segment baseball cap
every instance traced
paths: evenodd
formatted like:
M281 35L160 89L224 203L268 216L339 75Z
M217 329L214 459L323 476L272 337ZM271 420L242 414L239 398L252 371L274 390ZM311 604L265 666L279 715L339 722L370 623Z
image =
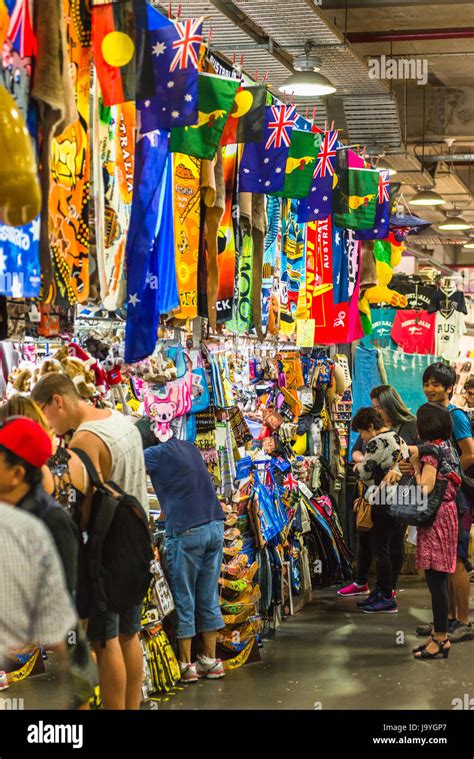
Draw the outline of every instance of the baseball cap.
M33 466L40 468L45 464L52 454L52 443L50 438L43 428L36 422L26 417L16 416L6 419L0 426L0 445L4 447Z

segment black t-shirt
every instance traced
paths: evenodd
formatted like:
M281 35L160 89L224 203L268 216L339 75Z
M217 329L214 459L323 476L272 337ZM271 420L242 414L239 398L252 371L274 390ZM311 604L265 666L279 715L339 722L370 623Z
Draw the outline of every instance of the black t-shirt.
M432 313L446 308L447 304L449 308L453 303L457 310L467 315L468 312L465 300L464 292L457 290L449 296L441 290L436 290L434 293L431 301L427 308L428 312Z
M388 284L388 288L396 291L407 298L408 303L404 308L411 310L428 310L436 292L435 287L417 282L405 281L392 281Z

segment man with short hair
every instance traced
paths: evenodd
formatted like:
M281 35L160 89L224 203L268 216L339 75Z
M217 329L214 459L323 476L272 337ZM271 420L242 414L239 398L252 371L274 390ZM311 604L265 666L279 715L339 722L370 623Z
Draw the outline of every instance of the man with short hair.
M124 491L137 499L148 514L148 508L145 466L140 434L129 419L117 411L95 408L79 396L72 381L64 374L52 373L40 379L33 389L32 398L41 408L55 432L60 435L75 430L69 447L84 451L92 461L102 481L113 481ZM141 606L133 606L120 615L110 611L100 612L93 600L88 617L88 636L96 653L99 667L100 685L103 704L105 709L140 709L143 666L143 655L138 635L141 625ZM93 494L89 492L82 509L82 528L87 529Z
M423 374L423 389L428 402L438 403L446 408L451 414L453 425L453 442L459 454L462 468L466 473L474 464L474 444L469 417L464 410L455 406L451 401L456 381L456 372L453 368L441 362L437 362L429 366ZM462 516L462 523L460 527L460 538L458 544L456 571L450 578L450 610L449 637L452 642L457 642L473 639L474 633L469 617L470 584L465 562L468 557L468 552L470 529L472 522L472 504L468 503Z

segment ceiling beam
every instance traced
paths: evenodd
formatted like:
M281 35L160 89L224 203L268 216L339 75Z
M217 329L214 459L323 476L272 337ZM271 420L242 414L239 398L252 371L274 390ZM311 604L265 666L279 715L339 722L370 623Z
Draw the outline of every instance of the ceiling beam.
M405 7L428 6L432 6L437 3L432 0L347 0L347 5L348 9L378 8L380 9L392 7ZM324 10L346 9L346 0L313 0L314 4ZM441 2L438 0L439 4L444 6L462 4L471 4L473 0L444 0Z

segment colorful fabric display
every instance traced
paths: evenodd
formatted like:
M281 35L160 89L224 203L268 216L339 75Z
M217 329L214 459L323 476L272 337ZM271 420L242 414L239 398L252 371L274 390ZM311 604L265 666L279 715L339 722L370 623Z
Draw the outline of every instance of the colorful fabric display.
M97 82L94 82L93 137L94 198L96 223L95 228L95 242L100 289L101 302L107 310L114 311L123 305L126 295L125 248L129 225L133 192L135 137L135 104L126 103L108 108L103 107L100 102Z
M222 148L222 166L225 195L225 203L224 212L220 222L217 238L218 287L216 301L217 323L224 323L232 319L234 290L236 271L237 230L234 210L237 202L236 194L237 162L237 145L229 145Z
M306 264L307 290L307 317L315 320L315 343L318 343L319 335L324 333L332 325L333 307L333 282L331 244L332 240L331 227L331 216L326 219L318 222L314 221L309 222L307 229L307 260Z
M333 206L334 214L334 223L340 227L356 230L372 230L374 226L379 188L379 172L375 170L362 168L352 168L347 165L347 151L341 150L338 157L338 182L335 189Z
M118 3L114 2L94 6L92 12L92 42L94 62L99 77L104 105L108 106L153 96L154 92L154 84L148 34L147 3L143 0L122 0Z
M242 245L239 258L238 277L238 297L235 304L233 320L228 325L229 329L240 334L244 334L250 331L252 323L252 279L253 257L253 243L251 235L244 234L242 240Z
M435 353L435 314L430 314L426 311L422 311L398 310L395 316L391 333L391 336L397 345L407 353L429 354L432 355Z
M76 0L65 0L65 9L71 68L74 72L74 88L79 118L60 135L53 139L51 155L51 181L49 201L49 233L54 272L54 282L49 292L44 294L44 300L65 306L86 301L89 296L89 251L90 239L89 216L90 188L90 153L88 139L90 115L91 63L91 17L89 12L79 10Z
M371 308L372 333L362 338L361 343L367 347L380 348L387 348L396 349L396 344L391 336L391 332L396 313L396 309L390 308Z
M281 207L281 199L272 196L267 197L267 231L264 244L263 270L262 277L261 299L262 327L264 330L269 327L270 312L272 296L274 295L274 288L278 247L278 234L280 221ZM278 299L275 305L278 306Z
M236 144L258 143L263 142L264 136L265 108L267 91L265 86L257 85L258 86L242 87L238 90L221 138L221 145Z
M315 170L316 160L319 151L321 140L321 136L311 132L293 129L291 135L291 140L285 170L285 179L282 195L287 198L306 198L312 186L313 174Z
M38 297L41 285L39 252L40 222L39 217L30 224L19 227L12 227L0 223L0 294L16 298L29 297Z
M265 120L264 141L260 143L253 143L245 145L240 166L239 186L240 192L270 193L283 191L285 179L285 169L291 137L291 133L296 121L296 106L274 105L265 107Z
M148 135L139 140L136 147L135 166L135 187L127 246L127 316L125 350L125 362L132 363L143 359L152 354L156 344L159 315L172 312L179 304L176 276L173 225L172 161L168 151L168 132L156 132Z
M300 290L305 293L303 285L306 281L306 229L304 225L297 223L297 206L296 201L284 200L282 210L282 247L280 285L280 329L283 334L290 335L295 330Z
M390 203L389 186L390 184L388 171L379 171L379 182L376 208L374 224L373 228L369 230L356 230L355 235L357 240L373 240L377 239L381 240L385 239L388 235L390 227Z
M150 30L151 49L155 79L155 94L142 102L142 121L141 132L145 133L158 129L167 129L195 124L198 119L198 68L199 52L202 41L202 17L166 24L162 28Z
M338 131L325 132L319 149L311 187L307 197L298 203L298 221L304 223L314 220L326 219L332 212L333 185L337 152L336 148L338 141Z
M197 278L199 249L201 212L200 201L200 176L201 160L178 152L173 157L174 226L176 255L176 268L180 305L178 310L174 314L175 318L186 320L197 318L198 309L197 298Z
M237 80L204 73L199 73L198 78L198 120L196 124L172 129L170 147L171 151L185 153L194 157L212 160L215 156L230 111L239 85Z
M332 231L332 253L333 275L333 298L334 304L342 303L348 300L349 296L349 236L351 232L337 227L333 224Z

